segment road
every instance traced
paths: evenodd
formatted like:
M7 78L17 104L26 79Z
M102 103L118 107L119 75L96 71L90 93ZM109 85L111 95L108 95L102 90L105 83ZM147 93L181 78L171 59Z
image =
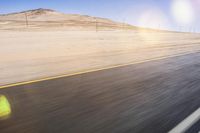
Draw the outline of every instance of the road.
M169 131L200 107L200 53L197 53L188 55L143 63L105 70L66 77L11 87L5 88L0 90L0 94L6 97L10 103L11 111L9 117L0 120L0 132L4 133L86 133L163 133ZM194 131L196 129L190 129Z
M195 133L199 133L200 129L200 120L197 122L185 132L187 133L191 133L191 132Z

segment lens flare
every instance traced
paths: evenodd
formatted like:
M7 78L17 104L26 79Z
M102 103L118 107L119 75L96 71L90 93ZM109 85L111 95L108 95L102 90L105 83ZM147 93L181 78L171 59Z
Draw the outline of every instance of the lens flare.
M142 13L139 19L139 21L138 25L144 27L156 29L160 29L162 25L164 27L168 25L167 22L168 24L167 20L168 21L165 16L163 12L162 14L162 11L157 9L158 10L152 9L153 10L148 10Z
M9 117L11 113L11 110L9 102L5 96L1 95L0 96L0 119L5 119Z
M166 16L162 11L162 10L155 7L149 7L149 8L143 11L138 20L138 25L142 27L149 28L151 28L155 30L141 29L139 31L139 36L140 36L142 40L146 42L146 45L151 45L150 41L159 41L164 39L158 32L160 31L158 30L164 29L168 27L169 27L169 22Z
M189 24L193 22L195 17L194 10L194 9L190 0L174 0L171 7L171 11L173 15L175 20L180 24Z

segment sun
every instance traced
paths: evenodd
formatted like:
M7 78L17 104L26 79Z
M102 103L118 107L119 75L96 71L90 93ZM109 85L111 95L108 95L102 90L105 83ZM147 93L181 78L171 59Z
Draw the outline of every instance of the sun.
M171 11L172 9L172 13L176 21L180 24L189 24L193 22L194 18L194 10L191 2L189 1L191 0L174 0L172 4Z

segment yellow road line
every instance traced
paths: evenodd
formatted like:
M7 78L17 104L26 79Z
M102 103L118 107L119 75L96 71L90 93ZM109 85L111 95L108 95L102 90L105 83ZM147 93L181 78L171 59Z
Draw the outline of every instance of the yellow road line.
M44 78L39 79L35 80L20 82L6 85L0 86L0 89L3 89L11 87L23 85L39 82L46 81L50 80L57 79L65 77L75 76L76 75L80 75L82 74L95 72L105 70L116 68L122 67L126 66L139 64L147 62L160 60L174 57L182 56L194 53L198 53L200 51L194 52L195 51L188 53L184 53L170 56L160 57L155 58L151 59L143 60L144 61L139 61L131 63L124 64L120 65L118 65L102 68L90 70L79 72L74 73L70 74L66 74L57 76L55 76Z

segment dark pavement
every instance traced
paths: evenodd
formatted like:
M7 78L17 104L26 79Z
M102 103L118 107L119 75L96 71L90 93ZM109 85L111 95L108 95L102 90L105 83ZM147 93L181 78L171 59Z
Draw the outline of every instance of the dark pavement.
M12 112L9 118L0 121L0 133L144 133L163 133L167 132L173 128L193 112L200 107L200 53L171 58L158 61L153 61L145 63L89 73L46 81L39 82L31 84L7 88L0 90L0 94L6 96L10 103Z
M200 131L200 120L197 122L191 127L185 132L187 133L199 133Z

